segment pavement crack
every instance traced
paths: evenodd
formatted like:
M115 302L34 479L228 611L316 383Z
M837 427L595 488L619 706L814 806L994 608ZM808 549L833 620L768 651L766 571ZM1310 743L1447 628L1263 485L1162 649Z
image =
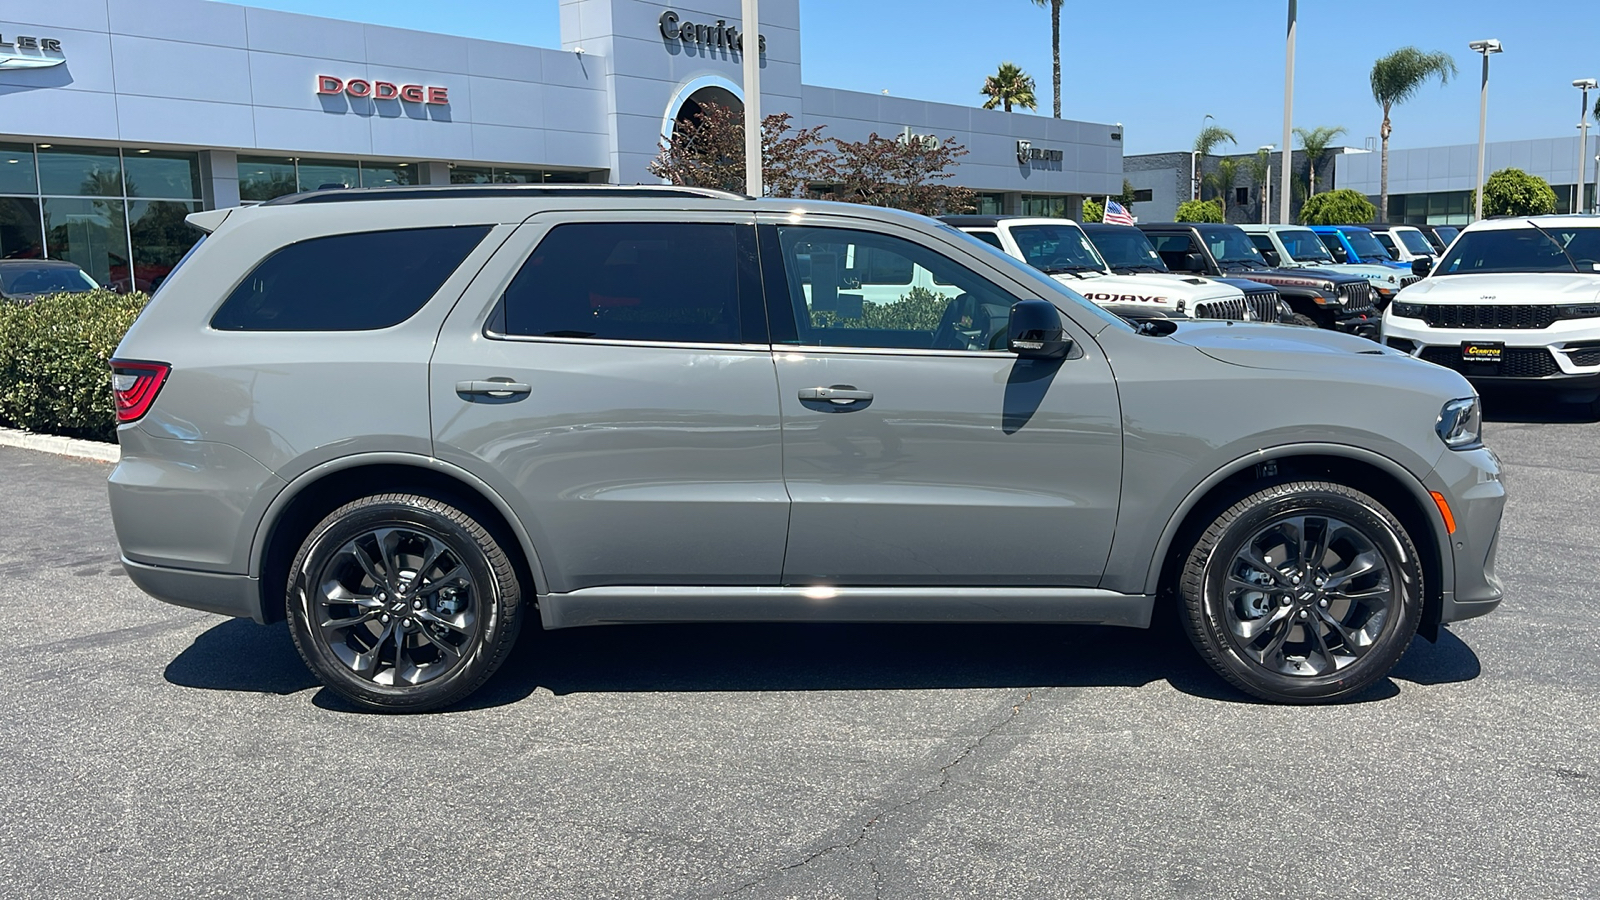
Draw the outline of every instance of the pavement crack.
M952 779L954 770L969 759L999 732L1018 718L1035 697L1035 691L1030 690L1020 699L1011 705L1009 714L997 720L981 734L964 746L953 759L938 769L939 778L937 783L916 793L913 797L872 815L851 840L822 847L799 861L786 864L758 878L721 895L725 897L734 897L751 890L781 874L802 868L823 857L838 851L852 851L867 841L874 829L888 817L902 812L922 803L930 797L945 790ZM875 857L870 857L867 861L874 878L875 897L881 896L882 881Z

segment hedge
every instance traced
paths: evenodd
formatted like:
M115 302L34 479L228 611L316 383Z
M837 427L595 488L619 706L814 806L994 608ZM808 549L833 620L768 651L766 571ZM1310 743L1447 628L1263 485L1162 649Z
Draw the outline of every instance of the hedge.
M0 301L0 421L31 431L114 442L116 422L107 361L148 300L144 294L118 294L105 289L84 293L51 295L23 305Z

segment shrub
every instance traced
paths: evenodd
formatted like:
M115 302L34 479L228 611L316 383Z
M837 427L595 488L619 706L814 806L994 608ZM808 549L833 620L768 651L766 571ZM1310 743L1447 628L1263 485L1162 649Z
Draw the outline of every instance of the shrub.
M1301 223L1308 225L1359 225L1373 222L1377 211L1376 207L1360 192L1350 189L1340 189L1316 194L1307 199L1301 210Z
M1546 180L1515 168L1505 168L1492 173L1485 181L1483 200L1483 212L1485 216L1514 215L1518 216L1551 214L1556 211L1557 197ZM1475 206L1476 197L1472 197L1470 202Z
M1083 203L1081 217L1081 222L1088 223L1098 223L1103 222L1105 209L1102 204L1097 201L1086 199Z
M1202 201L1198 200L1191 200L1180 203L1175 216L1176 222L1221 223L1225 221L1220 204L1215 200Z
M0 305L0 416L19 427L38 432L101 440L114 440L116 422L108 362L121 339L149 299L143 294L120 295L104 289L91 292L48 296L26 305Z

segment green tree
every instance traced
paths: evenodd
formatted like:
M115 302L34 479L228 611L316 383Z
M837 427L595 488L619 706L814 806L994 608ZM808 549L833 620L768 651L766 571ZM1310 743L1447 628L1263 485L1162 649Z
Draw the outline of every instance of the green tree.
M1556 211L1557 199L1553 190L1545 180L1515 168L1505 168L1492 173L1485 181L1483 200L1484 216L1522 216L1552 214ZM1476 196L1471 198L1471 205L1475 206Z
M1197 172L1203 171L1205 158L1214 150L1223 143L1237 144L1236 138L1231 131L1216 125L1207 125L1197 134L1193 146L1193 150L1196 155L1195 165ZM1201 186L1205 184L1205 179L1201 178Z
M1003 62L995 74L987 77L980 92L989 98L983 104L984 109L993 109L998 105L1002 105L1005 112L1011 112L1013 105L1030 110L1037 110L1034 79L1013 63Z
M1443 51L1425 52L1413 46L1407 46L1377 60L1371 69L1370 82L1372 95L1383 111L1380 133L1382 151L1380 180L1379 221L1385 221L1388 201L1388 166L1389 140L1392 132L1391 115L1392 107L1413 98L1426 83L1437 78L1441 85L1446 84L1458 71L1452 57Z
M1272 174L1272 154L1270 149L1262 148L1253 156L1246 159L1243 166L1256 186L1262 209L1262 219L1264 224L1268 216L1265 187L1270 182Z
M1228 204L1228 195L1237 180L1241 162L1237 159L1224 157L1218 160L1217 167L1211 174L1204 176L1203 182L1211 185L1216 191L1216 199L1220 204L1223 214L1222 221L1226 221L1226 211Z
M1215 200L1202 201L1198 200L1191 200L1180 203L1175 216L1175 221L1184 222L1215 223L1222 223L1224 219L1222 209Z
M1302 224L1316 225L1365 224L1373 221L1376 211L1373 205L1363 194L1351 189L1341 189L1316 194L1308 198L1302 208L1300 217Z
M1103 222L1104 218L1105 210L1101 203L1091 199L1086 199L1083 203L1080 221L1087 223L1096 223Z
M1114 198L1118 203L1131 212L1133 203L1135 202L1135 189L1130 180L1123 179L1122 192Z
M1064 0L1031 0L1035 5L1041 7L1049 6L1051 11L1052 29L1052 46L1053 62L1052 75L1053 97L1053 117L1060 119L1062 114L1061 105L1061 82L1060 21L1061 11Z
M1313 129L1295 128L1294 133L1299 139L1307 157L1309 193L1314 194L1316 182L1315 174L1317 166L1333 141L1339 136L1347 133L1345 126L1320 126Z

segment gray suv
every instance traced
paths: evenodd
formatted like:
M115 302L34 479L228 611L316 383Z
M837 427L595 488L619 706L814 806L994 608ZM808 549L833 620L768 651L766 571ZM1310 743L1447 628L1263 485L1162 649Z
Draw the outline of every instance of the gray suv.
M1032 268L931 219L866 206L752 199L685 188L444 186L319 192L190 216L209 235L164 284L113 360L122 459L110 477L110 503L127 571L144 590L168 602L269 623L283 618L308 667L330 688L371 710L423 710L453 703L479 687L503 661L530 614L545 628L636 622L727 621L1056 622L1148 627L1156 609L1173 609L1207 662L1239 689L1279 702L1345 698L1384 677L1417 633L1493 610L1502 596L1492 565L1504 494L1495 457L1480 444L1478 397L1461 375L1345 335L1225 321L1132 326ZM1340 403L1313 403L1335 383Z

